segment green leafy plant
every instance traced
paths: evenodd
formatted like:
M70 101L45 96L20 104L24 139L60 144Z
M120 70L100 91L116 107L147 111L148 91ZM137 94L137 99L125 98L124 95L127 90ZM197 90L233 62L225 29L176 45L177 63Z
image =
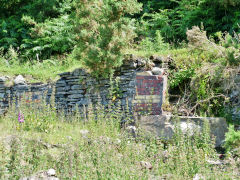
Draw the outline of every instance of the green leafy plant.
M86 1L84 0L77 0L76 3L76 14L75 21L77 36L77 46L74 52L76 56L76 59L83 61L83 64L93 72L97 76L101 75L106 76L112 73L113 69L120 66L122 62L123 49L125 49L130 43L134 36L133 29L134 31L133 21L125 16L131 15L140 11L140 4L138 4L136 0L105 0L96 2L95 0Z
M240 147L240 131L238 131L234 130L234 126L232 125L230 125L229 130L226 134L225 142L224 146L228 152L229 152L235 149ZM240 153L240 149L238 150L239 152L237 153Z

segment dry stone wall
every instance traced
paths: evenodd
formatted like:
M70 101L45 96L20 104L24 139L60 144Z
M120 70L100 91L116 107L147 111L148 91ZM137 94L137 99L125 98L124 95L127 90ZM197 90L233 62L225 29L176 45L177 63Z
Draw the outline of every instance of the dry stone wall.
M71 112L76 110L77 107L80 112L86 110L91 105L100 104L107 108L110 104L120 106L122 110L132 113L136 113L158 115L162 115L162 106L167 85L166 84L167 81L165 73L167 66L160 57L151 57L151 62L147 59L134 57L132 54L126 59L121 67L116 70L112 79L106 78L92 77L90 73L83 69L77 69L72 72L66 72L59 74L60 78L53 85L47 84L27 84L21 74L14 79L14 84L10 87L6 85L9 80L5 77L0 77L0 115L10 106L8 105L15 101L18 105L18 100L25 96L30 100L37 100L43 98L49 103L51 95L55 96L55 103L57 110L64 110L65 113ZM52 93L55 88L54 94Z
M4 113L7 109L11 103L15 103L17 106L20 99L24 98L24 100L31 101L36 101L44 99L48 102L46 103L50 103L50 98L52 94L53 86L54 85L49 84L35 83L27 84L24 79L21 75L20 75L15 78L14 83L11 87L6 84L10 81L8 77L0 77L0 115Z
M164 74L165 70L161 59L159 58L152 62L139 58L134 58L132 55L129 59L124 61L124 65L117 69L112 79L98 78L93 77L83 69L76 69L75 71L62 73L60 75L61 78L56 82L56 92L55 97L57 109L62 109L66 111L76 110L77 106L80 112L90 105L101 104L107 107L110 104L120 105L121 109L132 113L136 112L141 113L146 113L156 115L162 114L162 105L166 88L166 77Z

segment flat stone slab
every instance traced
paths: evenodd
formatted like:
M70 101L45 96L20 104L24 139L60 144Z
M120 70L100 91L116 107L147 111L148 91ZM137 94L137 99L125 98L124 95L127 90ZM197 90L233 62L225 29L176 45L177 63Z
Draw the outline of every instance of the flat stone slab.
M203 122L207 121L209 125L210 131L210 137L214 136L215 138L215 146L218 147L222 145L224 141L225 137L225 133L228 131L228 127L225 118L202 117L179 117L167 115L152 115L148 116L140 116L136 117L138 125L144 130L157 137L164 138L162 139L168 140L172 138L174 134L175 130L174 131L176 122L179 122L179 126L181 129L183 133L189 133L189 135L193 135L196 132L202 131L203 128L205 123Z

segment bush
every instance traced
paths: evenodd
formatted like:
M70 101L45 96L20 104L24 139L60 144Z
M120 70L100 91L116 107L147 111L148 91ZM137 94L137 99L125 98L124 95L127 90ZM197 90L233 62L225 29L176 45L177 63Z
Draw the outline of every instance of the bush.
M29 58L33 57L37 59L37 60L49 58L51 55L58 54L70 53L73 49L75 44L76 44L75 40L75 36L73 32L73 26L72 21L69 15L65 14L57 18L54 18L50 20L47 20L43 23L35 23L34 27L30 29L29 33L32 37L28 39L23 39L20 49L23 50L22 56ZM24 17L25 21L29 24L35 22L29 17Z
M175 66L175 68L170 71L170 88L175 89L179 89L184 98L179 105L179 108L185 109L188 113L187 115L193 115L195 114L203 116L211 116L230 117L225 107L229 101L228 94L232 88L228 84L232 84L232 74L238 66L239 62L239 49L234 47L239 47L238 35L232 36L228 34L216 33L219 39L219 43L217 43L212 39L207 38L206 32L198 27L194 27L187 31L188 47L184 49L180 49L171 51Z
M67 0L63 2L59 0L50 0L46 1L38 0L31 0L27 1L23 0L16 0L4 1L0 8L0 47L3 47L5 54L10 47L18 50L19 54L30 59L32 58L41 59L45 58L56 53L60 53L61 54L72 50L74 35L71 34L72 29L71 19L69 16L73 8L73 0ZM39 55L36 57L37 53Z
M133 29L134 31L133 21L125 16L131 15L140 11L140 4L138 4L136 0L105 0L96 2L95 0L86 1L84 0L76 0L76 13L75 22L78 42L77 47L74 51L77 59L83 61L83 64L93 72L97 76L101 75L106 76L112 73L113 69L120 66L122 62L122 52L130 43L134 36Z
M226 32L230 32L231 34L238 29L239 19L239 0L184 0L170 1L168 0L154 1L138 0L144 4L143 12L140 16L139 20L145 28L143 28L137 32L141 35L143 35L146 37L153 37L156 31L159 30L165 41L170 42L180 43L187 38L186 33L188 29L192 28L192 26L200 26L202 23L206 29L208 36L213 35L219 31Z
M239 153L238 155L240 156L240 148L239 150L240 144L240 131L236 131L235 132L234 127L232 124L229 128L228 134L227 132L226 135L225 142L224 146L228 152L230 152L236 149L237 147L238 149L238 153Z

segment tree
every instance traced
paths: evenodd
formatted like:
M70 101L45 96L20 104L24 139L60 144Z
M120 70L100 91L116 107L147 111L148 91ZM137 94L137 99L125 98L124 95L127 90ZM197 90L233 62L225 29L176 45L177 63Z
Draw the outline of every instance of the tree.
M141 8L141 4L137 3L137 0L76 0L76 6L75 24L77 33L77 37L78 41L76 49L74 51L75 57L83 62L83 64L88 68L96 75L100 75L107 76L112 73L115 67L119 67L122 62L123 49L127 47L127 46L134 37L134 29L133 20L129 20L131 19L126 16L139 12Z

